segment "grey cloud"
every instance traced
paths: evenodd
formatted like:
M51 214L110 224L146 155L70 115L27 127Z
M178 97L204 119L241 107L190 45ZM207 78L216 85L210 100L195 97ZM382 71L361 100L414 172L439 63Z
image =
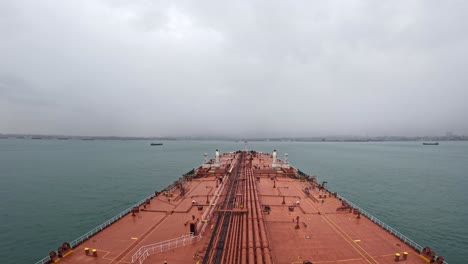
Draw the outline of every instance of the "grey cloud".
M77 133L92 135L228 135L251 136L306 136L336 134L442 134L448 131L468 134L468 123L463 120L468 108L464 100L468 95L466 70L468 58L465 48L468 44L466 14L468 4L461 1L393 1L384 3L372 1L309 1L287 2L255 1L87 1L69 2L48 0L40 2L22 0L0 2L0 72L7 72L28 84L36 93L23 93L21 104L6 104L3 90L0 111L0 132ZM31 118L39 106L33 102L56 102L41 112L44 117L41 123L29 126Z
M21 105L25 106L42 107L52 107L56 105L55 103L48 98L41 95L41 92L33 88L24 80L20 78L6 74L0 74L0 92L1 100L4 104Z

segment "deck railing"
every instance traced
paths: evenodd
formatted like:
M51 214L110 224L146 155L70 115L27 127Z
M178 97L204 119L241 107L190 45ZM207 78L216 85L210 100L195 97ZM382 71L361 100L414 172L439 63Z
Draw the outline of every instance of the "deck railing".
M150 255L156 252L161 252L195 242L201 239L201 235L195 236L191 232L191 234L177 238L145 246L139 249L132 257L132 264L136 259L140 259L140 264ZM399 238L404 242L420 252L423 250L423 247L385 223L342 196L338 195L338 197L354 208L357 209L364 215L372 221L388 231L392 234ZM78 238L70 242L71 247L73 248L121 218L128 213L135 207L139 206L146 202L147 199L151 199L154 195L150 195L137 203L136 203L98 226L92 229ZM50 262L50 257L46 256L34 264L46 264ZM134 257L138 254L140 254L135 260ZM448 264L445 260L443 264ZM143 248L147 249L140 252Z
M35 264L46 264L50 262L50 257L48 256L46 257L45 257L42 259L36 262Z
M347 203L354 208L357 209L364 215L372 221L400 239L407 244L415 249L419 252L423 251L423 247L393 228L374 216L369 213L342 196L338 195L338 199L339 198ZM448 264L445 260L443 263Z
M71 247L73 248L80 244L82 242L86 240L90 237L102 230L113 223L121 218L128 213L135 207L137 207L141 205L146 202L147 199L151 199L154 195L150 195L142 200L126 209L120 213L109 219L103 223L96 227L92 229L83 235L76 239L71 242L70 243ZM36 262L35 264L45 264L49 263L51 257L47 256L42 259Z
M194 236L194 233L189 233L188 235L184 235L180 237L160 242L144 246L139 249L132 257L131 263L135 263L138 260L140 264L142 264L147 257L152 254L162 252L180 247L193 243L201 239L201 235Z

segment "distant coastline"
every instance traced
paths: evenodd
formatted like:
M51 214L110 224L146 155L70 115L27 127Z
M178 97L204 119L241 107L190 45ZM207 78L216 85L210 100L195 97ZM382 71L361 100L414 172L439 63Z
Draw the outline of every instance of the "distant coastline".
M247 137L243 138L223 137L187 137L141 137L119 136L84 136L62 135L27 134L0 134L0 139L17 139L64 140L125 140L170 141L187 141L191 140L198 141L236 141L240 142L249 141L296 142L377 142L400 141L468 141L468 136L464 135L436 136L380 136L370 137L348 136L336 136L314 137Z

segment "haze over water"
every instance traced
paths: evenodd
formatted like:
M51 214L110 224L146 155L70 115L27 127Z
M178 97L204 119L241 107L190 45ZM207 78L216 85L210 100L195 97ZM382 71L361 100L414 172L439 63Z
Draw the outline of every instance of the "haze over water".
M33 263L57 248L63 241L71 241L155 191L164 188L186 172L201 164L204 152L212 156L214 149L219 148L223 152L233 151L245 148L243 143L203 141L165 141L163 146L150 147L148 141L128 141L34 140L2 139L0 143L0 219L0 262L5 263ZM318 176L319 181L328 181L328 188L342 195L423 246L429 245L439 254L444 256L450 264L463 263L468 251L467 241L468 233L465 225L468 220L467 194L468 142L444 142L437 146L422 146L420 142L335 143L277 142L249 142L248 148L266 152L277 149L281 157L288 152L290 164L309 174Z

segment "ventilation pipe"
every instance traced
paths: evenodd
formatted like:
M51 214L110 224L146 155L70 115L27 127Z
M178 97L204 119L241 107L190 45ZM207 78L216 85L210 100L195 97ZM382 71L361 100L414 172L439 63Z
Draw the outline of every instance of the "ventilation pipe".
M272 154L273 161L272 162L272 167L276 167L277 165L277 154L276 149L275 149Z
M220 167L220 156L219 151L220 150L216 149L215 154L215 167Z

